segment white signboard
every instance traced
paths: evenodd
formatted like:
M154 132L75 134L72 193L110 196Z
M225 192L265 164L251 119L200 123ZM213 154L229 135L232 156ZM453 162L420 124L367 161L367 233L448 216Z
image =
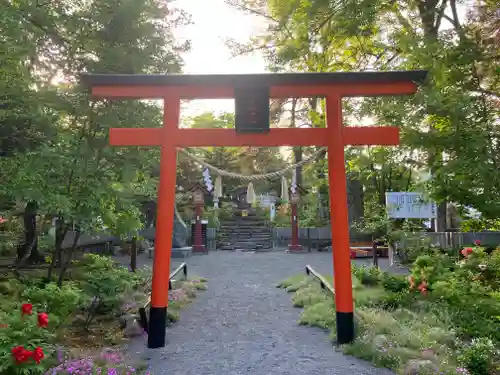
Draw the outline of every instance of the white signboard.
M431 202L425 199L422 193L414 192L390 192L386 194L386 203L388 215L391 218L406 218L423 219L436 218L437 212L437 208L435 202Z

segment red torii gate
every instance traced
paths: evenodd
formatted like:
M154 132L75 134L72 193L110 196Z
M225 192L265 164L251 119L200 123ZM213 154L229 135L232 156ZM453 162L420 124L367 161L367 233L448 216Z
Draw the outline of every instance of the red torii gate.
M116 146L161 146L160 177L158 196L157 219L148 343L149 348L165 347L166 314L168 303L168 286L170 267L175 196L177 156L176 149L186 147L229 146L279 147L284 146L328 146L328 160L334 279L336 293L335 297L337 330L337 341L340 345L354 340L353 305L344 151L344 145L399 145L399 130L394 127L343 127L341 98L346 97L396 95L411 95L417 91L417 84L426 79L427 71L396 71L390 72L297 73L279 74L221 75L140 75L90 74L82 76L84 83L91 87L93 95L99 97L133 99L164 99L163 128L115 128L110 130L110 144ZM275 98L310 97L326 97L327 128L269 128L269 97ZM179 129L180 101L186 99L229 99L236 98L236 131L232 129ZM251 123L249 127L238 129L238 122ZM262 125L258 135L250 127Z

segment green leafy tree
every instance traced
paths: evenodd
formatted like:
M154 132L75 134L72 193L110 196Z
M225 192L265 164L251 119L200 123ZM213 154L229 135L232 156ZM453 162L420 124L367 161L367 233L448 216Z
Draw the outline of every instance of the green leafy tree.
M269 24L265 33L255 38L246 46L239 46L239 52L261 50L276 70L321 71L427 69L431 72L429 81L414 98L377 98L346 102L346 115L351 118L370 116L380 124L401 126L405 148L416 151L405 166L424 168L433 174L428 186L434 197L441 202L439 209L439 228L443 229L445 202L450 201L472 206L488 217L499 216L498 182L493 175L498 163L498 132L495 125L498 121L498 50L490 47L498 42L493 31L499 20L494 2L488 1L478 2L465 19L459 16L459 9L456 0L399 1L390 3L370 0L360 1L329 2L320 0L287 2L275 1L241 1L231 2L240 9L261 15Z
M40 87L49 93L44 101L46 113L58 115L52 125L55 136L29 151L21 150L0 161L3 184L2 191L4 196L14 201L33 202L38 214L57 218L55 246L52 265L60 268L59 283L61 283L79 236L83 231L102 230L103 223L116 234L124 235L141 227L140 202L155 194L156 180L149 172L158 164L157 150L133 148L112 148L108 146L109 129L113 127L143 127L160 126L162 117L160 108L152 102L135 101L131 103L92 99L78 83L78 75L84 72L107 73L179 73L182 66L180 53L189 47L189 43L176 43L171 30L186 20L184 15L160 1L154 0L139 3L128 0L108 0L77 3L66 1L34 7L28 2L7 3L9 14L15 17L10 26L25 27L29 30L34 29L37 33L28 67L40 82ZM76 223L77 233L71 250L63 258L61 246L67 232ZM18 32L12 42L24 46L31 39Z

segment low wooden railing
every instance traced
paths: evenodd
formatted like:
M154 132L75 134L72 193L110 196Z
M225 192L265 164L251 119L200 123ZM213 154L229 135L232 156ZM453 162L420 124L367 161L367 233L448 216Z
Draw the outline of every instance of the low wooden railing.
M147 334L149 329L148 320L148 316L146 310L151 304L151 295L149 295L148 300L145 305L139 308L139 316L140 320L139 322L140 326L144 329ZM168 286L169 290L172 290L172 282L174 277L182 271L184 279L187 279L187 263L183 263L177 267L174 271L170 273Z
M333 295L331 296L335 296L335 290L333 286L325 280L323 276L316 272L310 265L306 265L306 266L305 270L307 275L314 277L316 279L320 282L320 285L323 290L328 291Z

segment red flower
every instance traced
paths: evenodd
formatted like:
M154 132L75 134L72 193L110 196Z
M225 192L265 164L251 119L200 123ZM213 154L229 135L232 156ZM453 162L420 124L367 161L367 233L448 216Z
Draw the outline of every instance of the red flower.
M473 249L469 247L470 248L465 248L461 250L461 254L465 257L466 257L472 253L473 251Z
M48 315L47 313L41 312L43 313L38 313L38 323L39 327L44 328L46 328L47 327L49 322Z
M33 352L26 349L22 346L17 346L12 349L11 352L17 364L20 364L27 361L33 354Z
M27 304L23 304L21 308L22 315L32 315L32 313L33 305L31 304L25 303Z
M40 362L44 357L43 349L40 347L36 347L32 354L32 356L36 363L39 364Z
M481 245L481 241L479 240L475 240L474 243L476 246L480 246Z
M419 284L418 289L421 293L421 294L426 295L427 293L427 285L426 281L423 281Z

